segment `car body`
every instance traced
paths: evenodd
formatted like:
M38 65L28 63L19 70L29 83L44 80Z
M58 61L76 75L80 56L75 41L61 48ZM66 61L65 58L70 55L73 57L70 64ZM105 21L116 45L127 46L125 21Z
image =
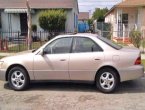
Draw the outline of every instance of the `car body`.
M102 37L100 37L95 34L76 34L74 35L61 35L57 36L35 51L31 53L26 53L24 54L7 57L0 60L0 80L9 81L11 87L15 90L23 90L30 81L40 80L51 81L75 81L90 82L94 83L95 82L97 86L101 91L106 93L114 91L118 83L123 81L132 80L142 77L144 74L144 69L141 63L140 51L136 48L126 47L122 47L112 43L108 40ZM24 83L24 85L18 86L20 82Z

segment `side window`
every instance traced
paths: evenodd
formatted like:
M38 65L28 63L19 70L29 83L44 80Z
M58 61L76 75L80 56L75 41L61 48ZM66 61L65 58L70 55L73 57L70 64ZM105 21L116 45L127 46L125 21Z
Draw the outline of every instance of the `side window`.
M102 49L92 40L88 38L83 37L79 37L74 39L72 52L74 53L87 52L93 52L96 51L94 52L98 51L102 51Z
M51 54L56 54L69 53L71 49L72 38L70 37L71 38L67 37L69 38L61 38L57 39L51 43L46 46L44 50L46 52L44 53Z

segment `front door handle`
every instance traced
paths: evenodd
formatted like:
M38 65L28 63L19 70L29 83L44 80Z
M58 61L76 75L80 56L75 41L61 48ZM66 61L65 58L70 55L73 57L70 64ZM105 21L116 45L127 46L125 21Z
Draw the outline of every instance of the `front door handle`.
M62 59L59 61L66 61L66 59Z
M96 58L95 60L98 61L96 60L101 60Z

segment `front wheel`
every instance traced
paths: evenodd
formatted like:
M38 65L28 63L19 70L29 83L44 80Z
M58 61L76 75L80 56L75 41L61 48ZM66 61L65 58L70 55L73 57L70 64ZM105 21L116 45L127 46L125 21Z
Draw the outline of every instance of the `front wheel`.
M9 86L14 90L18 91L26 89L28 87L29 81L30 81L27 73L23 68L19 67L15 67L13 68L9 71L8 78Z
M119 80L118 79L117 74L113 69L107 68L103 68L105 69L100 70L96 78L96 85L99 90L104 93L109 93L113 92L116 88L118 84Z

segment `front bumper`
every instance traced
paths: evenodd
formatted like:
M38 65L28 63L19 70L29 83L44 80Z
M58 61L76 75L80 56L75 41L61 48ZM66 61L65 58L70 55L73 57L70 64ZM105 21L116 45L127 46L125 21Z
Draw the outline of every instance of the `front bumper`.
M0 80L5 81L6 80L6 76L5 78L6 74L6 70L0 69Z
M120 80L121 82L129 80L133 80L144 76L144 69L143 65L135 65L127 68L121 69L119 71L120 76Z

